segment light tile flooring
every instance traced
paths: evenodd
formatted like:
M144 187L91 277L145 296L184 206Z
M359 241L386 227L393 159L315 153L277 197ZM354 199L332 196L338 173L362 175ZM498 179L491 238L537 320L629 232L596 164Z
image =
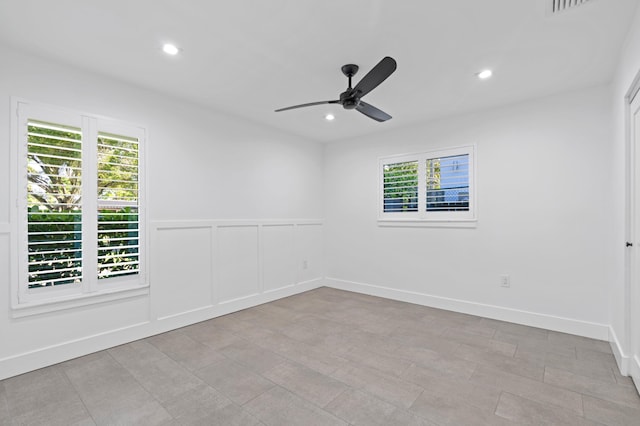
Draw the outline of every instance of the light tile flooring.
M640 399L629 379L619 374L608 343L565 334L331 289L319 289L83 357L0 382L0 425L47 424L72 425L123 425L127 424L170 425L464 425L542 424L563 425L640 425Z

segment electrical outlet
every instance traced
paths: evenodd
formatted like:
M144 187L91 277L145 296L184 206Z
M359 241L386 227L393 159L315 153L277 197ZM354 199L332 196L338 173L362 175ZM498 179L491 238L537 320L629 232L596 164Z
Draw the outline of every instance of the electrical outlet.
M302 264L302 268L304 269L308 269L308 262L307 260L303 260Z
M501 275L500 278L500 286L506 288L510 288L510 276L508 275Z

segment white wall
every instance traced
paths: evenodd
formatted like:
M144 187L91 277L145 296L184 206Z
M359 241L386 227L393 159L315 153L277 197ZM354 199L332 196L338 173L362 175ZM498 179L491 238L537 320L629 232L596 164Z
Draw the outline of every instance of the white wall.
M21 54L0 45L0 134L0 295L0 379L73 357L318 286L322 275L322 195L323 149L321 145L283 134L268 128L76 69ZM15 319L10 309L9 292L11 262L15 262L11 236L15 224L10 223L10 211L16 204L10 197L11 180L9 171L10 139L10 95L123 120L147 126L149 133L148 145L150 295Z
M625 194L627 184L626 171L627 173L626 154L627 145L626 134L627 124L626 120L625 97L633 82L640 71L640 8L638 8L622 51L613 84L612 102L613 118L613 136L612 147L613 153L609 167L612 183L612 205L615 216L609 229L614 248L609 254L609 260L613 266L613 273L610 280L609 303L609 309L611 313L611 338L614 351L620 365L625 373L628 368L627 362L629 357L629 319L627 315L629 303L625 280L625 256L627 251L624 246L624 242L630 237L626 235L625 220L626 209ZM640 375L640 364L637 369Z
M337 142L328 145L325 152L325 215L327 282L333 286L603 339L607 338L609 318L606 302L611 271L607 261L607 252L611 249L608 234L612 217L610 205L611 180L607 169L611 152L610 89L606 86L588 89L374 135L366 138ZM379 227L377 223L378 187L378 157L465 145L477 143L477 183L478 223L475 229ZM511 275L511 289L501 288L498 281L501 274Z

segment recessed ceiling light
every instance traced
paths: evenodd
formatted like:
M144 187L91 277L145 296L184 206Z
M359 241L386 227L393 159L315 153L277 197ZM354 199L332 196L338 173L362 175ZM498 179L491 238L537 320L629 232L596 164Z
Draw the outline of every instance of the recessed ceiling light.
M478 78L484 80L489 78L493 75L492 70L488 69L486 69L476 74Z
M170 43L167 43L163 45L162 49L166 54L171 55L173 56L178 54L180 50L178 47Z
M335 116L332 114L327 114L326 116L325 114L325 119L329 121L331 121L335 119Z

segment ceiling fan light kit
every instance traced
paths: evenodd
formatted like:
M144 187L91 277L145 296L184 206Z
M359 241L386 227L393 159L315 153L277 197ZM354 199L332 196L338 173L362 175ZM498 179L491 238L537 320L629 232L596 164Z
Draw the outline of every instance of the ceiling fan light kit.
M393 118L388 114L360 99L373 90L391 75L397 69L397 63L392 57L385 57L372 69L363 77L355 87L352 87L352 77L358 72L359 68L356 64L345 64L341 69L343 73L348 79L348 87L345 91L341 93L338 100L322 101L302 104L275 110L275 112L279 112L298 108L326 104L341 104L343 108L348 110L355 109L366 116L379 122L383 122Z

